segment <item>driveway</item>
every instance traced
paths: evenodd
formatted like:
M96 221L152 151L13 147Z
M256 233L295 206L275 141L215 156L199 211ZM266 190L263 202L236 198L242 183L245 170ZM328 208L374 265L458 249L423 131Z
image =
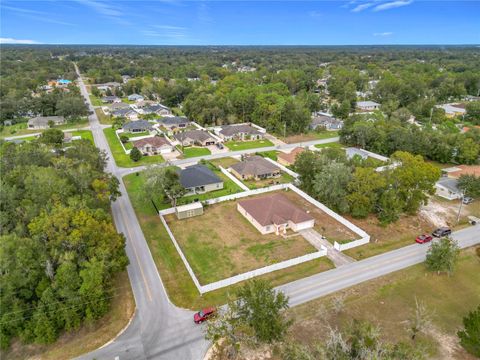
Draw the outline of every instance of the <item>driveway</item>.
M352 258L335 249L332 244L321 235L313 229L301 230L300 234L309 242L320 251L322 245L327 248L327 257L334 263L335 267L339 267L356 261Z

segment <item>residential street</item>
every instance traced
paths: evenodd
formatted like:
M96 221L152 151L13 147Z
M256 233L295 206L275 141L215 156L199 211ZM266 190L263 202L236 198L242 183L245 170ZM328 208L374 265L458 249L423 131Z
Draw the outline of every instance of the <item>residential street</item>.
M112 204L112 212L117 229L125 235L127 240L126 250L130 261L128 272L136 302L136 313L131 324L116 340L104 347L81 357L81 359L156 359L201 360L208 348L208 343L203 339L202 326L193 324L193 311L181 309L170 303L145 239L124 185L120 182L121 197ZM290 296L290 305L297 305L330 293L418 263L424 260L428 245L416 244L364 260L345 264L338 268L278 287ZM96 146L107 153L109 158L107 170L119 178L128 173L138 171L144 168L119 169L115 164L101 126L95 112L89 118ZM480 242L480 225L454 233L454 238L458 240L461 247L467 247ZM87 100L91 111L94 111L77 67L80 90ZM338 138L308 142L302 144L324 143L338 140ZM258 149L227 153L231 155L258 151ZM204 157L208 159L227 156L226 154L218 154ZM176 165L193 159L186 159L173 162ZM298 144L289 144L281 148L300 146ZM262 152L278 148L262 148Z

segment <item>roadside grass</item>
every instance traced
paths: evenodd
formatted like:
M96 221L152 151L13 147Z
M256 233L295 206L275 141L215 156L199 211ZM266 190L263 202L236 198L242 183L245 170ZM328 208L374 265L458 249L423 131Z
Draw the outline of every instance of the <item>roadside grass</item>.
M89 140L93 145L94 141L94 140L92 132L89 130L78 130L72 132L72 136L81 136L83 140L84 139Z
M270 178L261 180L257 180L259 181L253 179L249 180L239 180L241 181L250 189L256 189L274 185L278 184L291 183L294 181L294 177L284 172L281 172L281 176L278 178Z
M208 148L198 147L184 147L183 150L183 157L186 158L190 158L208 155L212 154ZM180 153L181 151L181 146L179 149Z
M263 140L245 141L229 141L224 143L225 146L232 151L237 151L266 147L274 146L274 144L270 141L266 139L261 139Z
M269 158L275 161L277 161L279 152L277 151L271 150L273 151L258 152L255 154L260 156Z
M281 136L277 136L277 138L286 143L298 143L308 141L326 139L335 137L339 136L339 131L322 131L318 132L314 131L311 131L306 133L300 134L292 135L285 137Z
M141 165L156 164L164 162L164 158L160 155L148 156L144 156L137 162L132 161L129 155L125 153L121 145L120 141L116 135L114 130L112 127L103 129L105 135L109 144L111 151L117 166L122 167L133 167Z
M93 106L101 106L105 105L100 98L91 94L89 94L89 97L91 102Z
M239 162L240 161L236 159L231 157L226 157L222 158L210 160L208 161L216 166L221 166L226 169L232 165Z
M111 125L112 123L112 118L110 115L106 115L101 108L96 108L95 111L100 123L106 125Z
M56 342L50 345L23 345L18 342L13 343L8 352L2 352L0 357L5 360L14 359L22 359L33 358L45 360L70 359L94 350L105 344L113 338L127 325L135 310L135 303L127 272L127 270L117 275L112 286L114 290L109 312L102 318L97 321L82 326L77 330L62 334Z
M39 133L43 132L43 129L27 129L27 122L22 123L18 123L10 126L4 126L0 134L0 139L3 138L17 136L32 134ZM54 128L62 130L83 128L89 125L88 121L86 118L79 121L69 122L63 125L55 126Z
M314 146L317 148L344 148L344 147L341 143L337 142L331 142L333 143L318 144Z
M206 207L203 215L181 220L178 220L174 214L165 216L170 228L201 284L203 285L285 260L311 253L316 252L316 249L300 236L291 237L286 239L274 234L263 235L238 212L236 202L228 201Z
M475 253L474 248L461 250L458 266L452 276L434 274L426 271L424 264L419 264L396 272L352 287L328 296L304 304L289 310L295 321L287 336L290 341L313 345L321 341L325 341L328 333L323 330L328 327L335 328L344 328L354 319L368 320L381 328L383 339L392 342L402 341L415 345L425 346L430 358L471 359L458 344L456 332L461 326L463 317L480 303L480 281L478 275L480 259ZM426 305L431 316L432 324L427 330L427 335L421 334L414 343L411 339L408 324L415 312L415 298ZM344 306L338 314L332 308L335 297L344 297ZM451 342L454 346L450 355L447 351Z
M229 294L233 294L242 284L237 284L230 287L207 293L202 296L199 294L182 261L159 218L150 200L145 200L141 195L142 180L140 179L141 175L130 174L123 179L133 206L162 280L171 301L178 306L195 310L210 305L221 305L227 302ZM268 274L260 277L275 286L331 269L334 267L331 261L326 256L302 264Z

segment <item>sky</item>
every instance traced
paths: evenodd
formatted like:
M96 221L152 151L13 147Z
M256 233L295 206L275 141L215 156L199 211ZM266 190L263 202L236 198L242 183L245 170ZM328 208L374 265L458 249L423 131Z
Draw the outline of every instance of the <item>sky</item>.
M321 1L201 1L160 0L152 1L103 1L97 0L41 1L1 0L0 5L0 43L41 44L125 44L148 45L360 45L383 44L480 44L480 0L468 1L371 0Z

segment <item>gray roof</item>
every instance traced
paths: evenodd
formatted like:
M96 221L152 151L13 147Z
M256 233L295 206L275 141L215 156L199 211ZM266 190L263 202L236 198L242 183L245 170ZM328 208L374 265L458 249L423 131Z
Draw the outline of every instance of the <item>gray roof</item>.
M330 116L324 115L319 115L314 117L311 121L311 125L312 127L323 126L327 127L328 125L333 126L341 126L344 122L340 120Z
M48 125L49 122L52 121L56 124L62 124L66 121L65 120L63 116L38 116L28 120L28 124L39 125Z
M222 180L206 166L199 164L189 166L179 172L181 185L186 188L190 188L214 184L222 182Z
M213 139L213 138L208 132L200 130L188 130L190 131L185 131L174 135L175 138L180 141L184 141L186 139L190 139L201 142L205 141L209 139Z
M441 178L437 183L437 185L440 185L444 187L450 191L454 193L461 193L461 191L458 187L458 179L456 179L445 177L446 178Z
M276 172L280 170L280 168L276 166L267 160L260 156L254 155L256 156L251 156L247 157L242 161L231 165L231 168L241 175L247 175L247 176L251 175L258 176L271 174L272 172Z
M228 125L222 126L222 131L221 129L220 133L226 136L231 136L243 133L253 135L257 135L261 133L256 129L250 125L244 124L240 125Z
M131 110L128 106L128 108L123 108L117 109L112 112L112 115L118 117L123 117L127 115L129 113L135 111Z
M110 109L113 110L126 109L130 109L130 105L126 103L122 102L118 102L110 105Z
M186 124L190 121L185 117L181 117L175 116L173 117L164 117L157 120L159 124L162 124L168 126Z
M353 158L356 154L357 155L363 158L361 159L365 159L369 156L367 152L362 149L357 148L353 147L349 147L345 149L348 160L349 159Z
M113 101L119 99L119 97L115 96L105 96L100 100L105 101Z
M380 106L380 104L373 101L359 101L358 103L357 101L357 106L360 107L367 107L376 106Z
M161 110L170 110L169 108L165 106L160 104L155 104L157 105L153 105L147 106L143 108L143 112L147 114L150 113L155 113Z
M137 94L132 94L128 96L128 100L132 100L143 99L145 98L141 95Z
M151 130L152 128L152 124L149 122L145 120L137 120L139 121L134 121L128 122L123 125L123 129L126 130L140 129L141 130Z

